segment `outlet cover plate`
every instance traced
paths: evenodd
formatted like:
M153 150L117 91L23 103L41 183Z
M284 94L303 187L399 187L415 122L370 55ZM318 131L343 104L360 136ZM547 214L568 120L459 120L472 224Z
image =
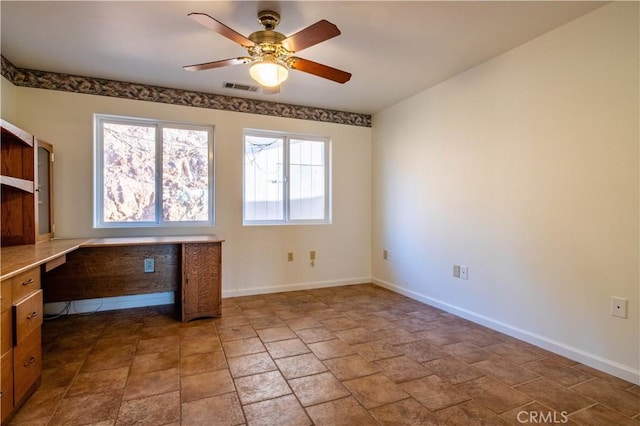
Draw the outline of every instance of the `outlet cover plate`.
M468 280L469 277L468 272L469 274L468 268L469 270L468 266L460 265L460 278L464 280Z
M623 298L617 297L611 297L611 315L617 317L625 319L627 318L627 312L628 300Z
M144 261L144 272L147 273L151 273L155 271L155 263L153 258L145 258Z

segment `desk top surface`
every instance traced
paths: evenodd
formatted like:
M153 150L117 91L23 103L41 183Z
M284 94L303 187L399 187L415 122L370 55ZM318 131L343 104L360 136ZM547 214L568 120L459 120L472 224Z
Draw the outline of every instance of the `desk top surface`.
M174 236L152 237L125 237L86 239L57 239L26 245L2 247L0 251L0 280L10 278L27 270L45 263L77 249L83 247L97 247L143 245L198 243L212 243L223 242L224 240L214 235L199 235L195 236Z

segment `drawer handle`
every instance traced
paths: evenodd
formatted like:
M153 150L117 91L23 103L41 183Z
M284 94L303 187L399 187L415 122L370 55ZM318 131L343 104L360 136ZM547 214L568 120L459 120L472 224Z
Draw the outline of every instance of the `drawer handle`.
M22 282L22 285L25 286L26 286L33 283L35 279L31 278L26 281Z
M28 361L24 363L24 367L27 367L32 364L36 361L35 357L32 356Z
M38 312L36 311L34 311L30 314L26 316L27 320L29 320L33 318L38 316Z

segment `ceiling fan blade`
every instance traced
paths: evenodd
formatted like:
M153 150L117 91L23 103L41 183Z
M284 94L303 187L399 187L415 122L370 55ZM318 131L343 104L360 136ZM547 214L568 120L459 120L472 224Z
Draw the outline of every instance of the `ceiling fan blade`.
M198 71L234 65L244 64L250 62L251 58L245 57L241 57L237 58L234 58L204 63L185 66L183 68L189 71Z
M332 38L341 34L341 33L337 26L325 20L321 20L310 26L290 36L282 41L282 45L291 52L297 52Z
M350 80L352 74L347 72L302 58L290 57L287 63L290 68L312 74L324 78L343 84Z
M208 15L204 13L193 12L188 14L189 17L204 26L216 32L245 47L250 47L255 45L255 43L246 37Z

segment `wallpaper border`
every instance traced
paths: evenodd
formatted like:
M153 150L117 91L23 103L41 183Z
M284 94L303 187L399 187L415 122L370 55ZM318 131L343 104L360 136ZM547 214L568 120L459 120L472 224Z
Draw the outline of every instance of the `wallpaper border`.
M319 108L263 101L176 89L126 82L27 69L17 68L8 60L0 54L1 64L1 75L17 86L54 90L153 102L212 109L315 121L325 122L363 127L371 127L371 115L362 114Z

